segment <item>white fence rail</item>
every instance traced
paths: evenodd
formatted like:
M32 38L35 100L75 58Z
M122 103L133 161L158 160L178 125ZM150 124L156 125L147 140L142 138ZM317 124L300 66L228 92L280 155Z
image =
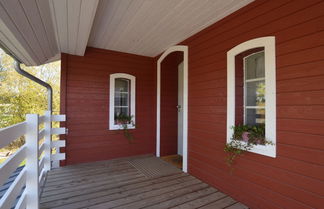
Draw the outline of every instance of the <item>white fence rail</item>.
M25 159L25 165L0 200L0 208L5 209L14 207L18 209L39 209L40 189L44 182L45 181L46 173L53 168L59 167L60 161L65 159L65 153L60 153L60 148L65 146L65 140L52 141L52 135L57 134L57 135L66 133L65 128L52 128L52 121L65 121L66 119L65 115L53 115L47 110L43 116L39 116L36 114L28 114L25 121L6 128L0 129L0 147L1 149L20 137L25 135L25 144L20 148L4 162L0 166L0 187L6 183L10 177ZM44 124L44 129L39 130L40 124ZM53 148L55 148L56 152L52 152Z

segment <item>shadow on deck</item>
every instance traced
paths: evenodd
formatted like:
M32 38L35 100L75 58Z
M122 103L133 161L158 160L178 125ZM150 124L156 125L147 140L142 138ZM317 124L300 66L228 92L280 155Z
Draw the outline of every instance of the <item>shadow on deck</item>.
M223 193L190 175L184 173L175 167L153 156L136 156L138 157L126 158L68 166L50 171L43 189L41 199L41 208L45 209L60 208L64 209L87 208L100 208L105 209L112 208L125 209L148 208L156 209L163 208L180 208L184 209L199 208L218 208L239 209L247 207L236 201Z

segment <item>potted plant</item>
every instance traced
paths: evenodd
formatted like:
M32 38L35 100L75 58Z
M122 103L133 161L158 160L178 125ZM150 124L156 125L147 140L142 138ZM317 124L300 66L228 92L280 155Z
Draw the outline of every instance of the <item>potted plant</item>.
M131 132L129 130L129 125L135 126L135 124L133 120L133 116L132 115L120 114L119 115L115 117L116 123L120 126L123 131L124 136L128 139L129 142L132 142L133 140L133 136Z
M250 150L256 145L260 145L273 144L271 141L267 141L265 137L265 126L266 125L263 124L259 125L240 125L234 126L232 127L234 131L233 134L232 139L230 143L226 143L224 150L228 155L226 162L229 166L232 166L236 157Z

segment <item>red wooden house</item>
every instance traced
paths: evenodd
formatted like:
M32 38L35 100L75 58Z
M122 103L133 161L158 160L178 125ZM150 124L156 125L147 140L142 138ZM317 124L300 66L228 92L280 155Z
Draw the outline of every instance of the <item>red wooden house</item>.
M0 1L0 44L18 60L27 65L38 65L61 59L61 113L66 115L65 126L68 130L64 152L66 156L61 165L65 166L139 155L152 154L158 157L179 154L183 159L182 166L183 170L252 208L324 208L324 14L324 0L250 0L180 1L145 0L132 1L105 0L83 1L51 0L47 1L33 0ZM265 137L271 144L257 144L245 154L236 159L232 173L226 162L225 144L231 142L233 134L232 127L239 124L254 125L264 124ZM131 116L134 123L125 125L135 138L131 144L119 130L118 115Z

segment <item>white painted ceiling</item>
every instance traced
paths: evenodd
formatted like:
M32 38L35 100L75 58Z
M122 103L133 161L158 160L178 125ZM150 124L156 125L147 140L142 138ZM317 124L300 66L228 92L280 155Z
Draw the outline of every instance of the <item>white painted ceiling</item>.
M178 43L207 27L253 1L254 0L0 0L0 44L22 61L28 65L37 65L58 59L61 52L82 56L87 46L112 50L153 57L161 53L169 47Z

